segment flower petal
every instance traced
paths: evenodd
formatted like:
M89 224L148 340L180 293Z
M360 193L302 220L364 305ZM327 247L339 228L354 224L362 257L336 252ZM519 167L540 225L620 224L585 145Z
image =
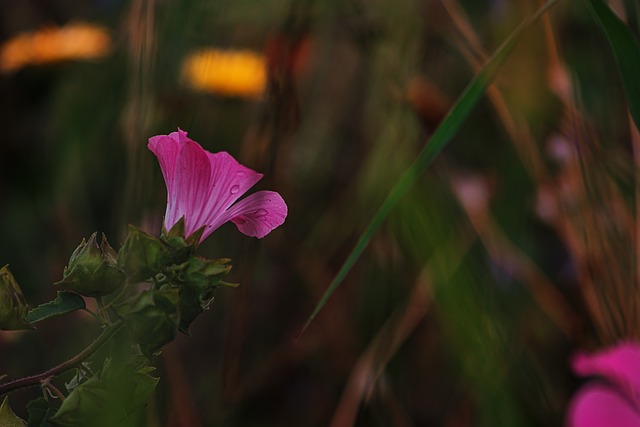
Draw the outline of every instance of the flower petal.
M577 393L569 407L568 414L569 427L602 427L606 426L627 427L635 427L640 426L640 415L629 400L626 399L619 393L614 388L599 384L595 384L586 386Z
M205 215L203 222L209 225L216 223L218 218L237 200L248 190L260 180L263 175L254 171L253 170L238 163L232 156L225 152L213 153L207 152L211 173L211 186L208 193L203 195L202 203Z
M576 373L583 376L596 375L608 380L623 388L637 399L640 395L640 344L631 342L624 342L591 355L588 355L580 353L573 358L572 363L573 368Z
M180 151L182 145L177 139L172 137L175 133L170 134L172 135L160 135L149 138L148 147L157 157L160 165L167 188L168 193L171 193L173 184L176 160Z
M186 132L179 130L168 135L158 135L149 139L148 148L158 157L167 188L167 208L165 216L164 225L167 230L172 228L180 218L185 218L185 233L187 237L202 227L206 225L201 241L227 221L232 220L244 234L261 238L283 223L287 213L287 206L278 193L266 191L259 192L234 205L241 196L261 179L263 175L237 162L232 156L225 152L211 153L205 150L196 142L188 138Z
M165 229L170 229L181 217L185 216L185 235L188 236L205 224L202 197L209 192L211 183L211 175L209 162L207 154L197 143L186 138L176 161L173 187L169 194L167 210L165 217Z
M274 229L283 224L287 215L287 206L283 199L277 192L269 191L259 191L238 202L228 210L214 223L207 227L203 236L204 238L221 225L230 220L235 223L237 227L242 233L251 237L261 238L267 235Z

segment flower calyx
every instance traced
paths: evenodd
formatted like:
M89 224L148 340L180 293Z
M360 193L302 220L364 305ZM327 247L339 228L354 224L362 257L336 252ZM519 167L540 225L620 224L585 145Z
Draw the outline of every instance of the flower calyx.
M170 266L183 263L194 254L199 243L202 229L185 238L184 233L184 219L180 219L170 231L163 230L161 237L153 236L130 224L128 235L118 254L118 266L124 270L129 281L134 283L153 280Z
M216 290L221 286L238 286L221 280L232 269L229 259L210 260L193 256L183 264L174 266L168 270L166 279L161 288L167 287L179 290L179 308L180 314L179 331L190 336L189 327L196 317L209 308L214 299Z

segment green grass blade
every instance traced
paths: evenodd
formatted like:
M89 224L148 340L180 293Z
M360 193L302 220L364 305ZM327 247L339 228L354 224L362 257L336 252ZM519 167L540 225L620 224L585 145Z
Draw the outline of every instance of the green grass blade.
M352 251L307 320L302 332L308 327L349 272L364 251L373 236L396 204L407 192L429 165L455 135L473 109L484 94L488 86L494 78L499 67L505 60L516 43L521 39L524 34L557 0L549 0L535 13L521 23L505 41L482 69L470 82L414 162L394 186L360 237Z
M587 0L591 12L594 17L605 34L612 48L618 67L624 90L632 117L637 127L640 129L640 47L638 41L629 27L622 21L618 17L603 0Z

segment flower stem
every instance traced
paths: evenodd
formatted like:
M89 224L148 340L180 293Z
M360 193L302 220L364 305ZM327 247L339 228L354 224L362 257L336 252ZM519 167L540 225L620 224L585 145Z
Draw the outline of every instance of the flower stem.
M99 308L99 313L105 323L110 324L110 318L108 313L105 309L102 297L98 295L95 299Z
M51 378L75 367L79 365L95 353L106 342L121 329L123 325L122 321L118 321L109 326L87 347L80 353L68 360L44 372L30 376L17 379L0 385L0 395L2 395L16 390L22 388L39 385L48 382Z
M102 325L106 324L106 322L94 312L86 307L80 310L84 311L89 314Z

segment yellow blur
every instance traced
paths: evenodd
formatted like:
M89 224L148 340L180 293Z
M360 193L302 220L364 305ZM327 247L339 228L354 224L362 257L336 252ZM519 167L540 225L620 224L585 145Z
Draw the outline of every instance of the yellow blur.
M264 93L266 84L266 62L262 55L249 51L229 51L214 49L204 49L192 53L185 58L182 68L182 77L185 83L196 90L223 95L252 98L260 97Z
M4 43L0 48L0 71L5 73L14 71L28 65L35 65L73 59L95 59L103 56L110 50L111 38L107 30L102 27L84 23L76 23L61 27L47 27L31 33L25 33L18 35Z

